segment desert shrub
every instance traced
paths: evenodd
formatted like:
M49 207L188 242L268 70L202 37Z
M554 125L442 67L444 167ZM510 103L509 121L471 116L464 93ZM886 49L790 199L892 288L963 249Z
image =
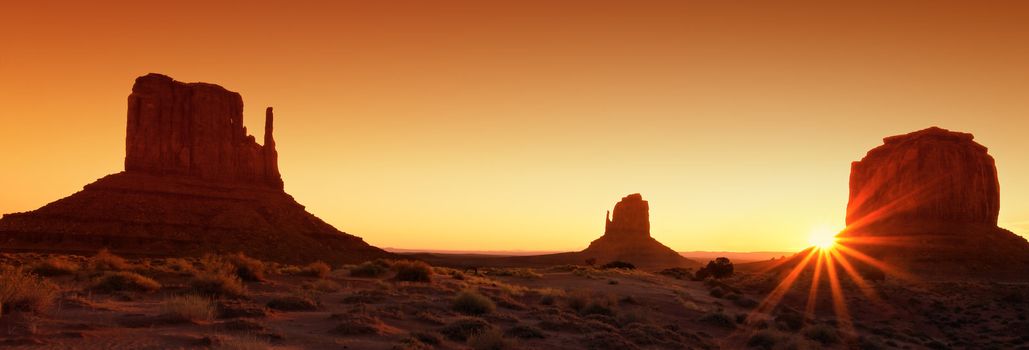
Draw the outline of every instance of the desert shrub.
M37 276L27 273L22 269L2 268L0 272L0 314L14 310L19 311L41 313L49 311L57 297L59 293L59 289L56 285Z
M197 271L194 265L190 262L184 259L178 258L171 258L166 260L165 266L168 271L184 275L191 275L196 273Z
M719 279L732 276L734 269L732 262L727 258L723 257L719 257L711 261L704 267L698 270L694 278L698 280L702 280L711 277L717 279Z
M836 343L839 339L839 335L835 328L824 324L817 325L814 325L806 328L803 333L806 338L825 344L831 344Z
M778 338L775 333L767 330L763 330L755 332L751 335L746 344L748 347L766 349L766 350L771 349L775 346L778 341Z
M41 276L56 276L73 274L79 270L79 265L64 258L60 257L51 257L32 266L32 272Z
M467 343L473 350L501 350L507 348L507 343L504 339L502 333L498 330L491 328L471 335L468 339Z
M711 289L709 295L715 298L721 298L725 295L725 291L720 288L716 287L712 289Z
M240 278L234 274L229 273L225 271L216 271L212 272L202 272L194 276L190 283L191 287L198 293L208 295L231 297L237 298L244 297L248 294L245 286Z
M109 271L97 278L92 287L94 289L105 292L122 291L129 291L152 292L161 288L160 283L148 277L143 276L137 273L125 271Z
M281 296L272 299L266 304L269 308L282 311L313 311L319 309L319 302L308 296L296 294L293 295Z
M471 289L468 289L461 292L456 296L452 304L452 309L458 312L470 315L479 315L491 313L495 311L496 307L492 300L476 291Z
M105 248L100 250L97 254L90 258L88 265L89 269L95 271L121 271L129 269L130 265L121 257L113 254Z
M304 267L300 270L300 274L306 276L321 278L325 278L329 275L332 270L331 266L321 261L316 261Z
M635 265L627 262L621 261L613 261L608 263L601 266L602 269L636 269Z
M735 322L732 317L722 312L712 312L704 315L698 321L715 326L726 328L735 328Z
M206 297L195 295L186 295L182 296L173 296L163 301L161 307L161 315L167 319L174 321L186 322L193 321L204 321L213 319L216 311L215 306L211 300Z
M431 282L432 268L429 264L419 261L396 261L392 267L396 272L395 279L399 281L418 282Z
M756 307L759 303L755 300L750 298L740 296L739 297L733 300L733 303L738 306L745 308L752 308Z
M467 341L469 337L475 334L480 333L493 327L489 323L482 319L473 317L467 317L463 318L460 318L443 327L439 332L447 338L456 341Z
M529 325L519 324L509 329L505 334L510 337L525 339L544 339L545 335L541 329L535 326Z
M590 298L589 302L579 311L584 316L594 315L615 316L616 301L609 297L607 298Z
M592 299L591 295L587 292L583 291L576 291L567 294L566 301L567 306L573 310L577 311L577 312L582 310L589 304Z
M333 330L333 332L342 335L373 335L380 334L383 326L382 322L377 318L366 315L349 314L334 314L329 318L340 322Z
M350 269L350 275L354 277L367 277L369 278L382 276L389 271L390 266L384 260L377 260L373 261L368 261L360 264Z
M665 269L660 271L659 274L663 275L677 279L684 280L693 279L693 275L690 269L677 267L675 268L671 268Z
M266 350L271 348L270 344L263 338L253 334L243 334L238 337L227 339L216 346L215 349L224 350Z
M262 261L248 257L241 252L236 254L227 256L226 260L235 268L235 272L239 277L245 281L258 282L265 280L266 265Z
M333 281L324 279L319 279L319 280L304 285L304 288L308 289L317 290L315 291L330 293L340 291L343 287L339 284Z
M507 276L525 278L541 278L542 274L538 273L531 269L527 268L499 268L495 269L491 269L487 271L487 275L498 276Z
M804 317L798 313L794 312L784 312L775 317L774 321L782 330L796 331L800 330L803 326L805 321Z

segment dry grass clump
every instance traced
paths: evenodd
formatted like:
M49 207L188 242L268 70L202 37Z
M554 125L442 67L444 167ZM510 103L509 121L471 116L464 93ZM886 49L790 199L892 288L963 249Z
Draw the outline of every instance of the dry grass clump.
M103 292L124 291L129 291L152 292L161 288L161 284L150 278L134 272L122 271L109 271L97 278L92 287L92 288Z
M321 292L330 293L337 292L343 289L341 285L331 280L319 279L319 280L312 282L304 284L303 288L317 291Z
M777 344L779 340L779 336L775 333L769 330L761 330L752 334L748 339L746 345L751 348L759 348L769 350L773 348Z
M41 276L55 276L75 274L81 267L76 263L68 260L62 257L51 257L32 266L32 272Z
M803 333L806 338L822 343L823 345L835 343L839 341L839 335L835 328L824 324L817 325L814 325L806 328Z
M0 314L14 310L19 311L40 313L47 312L53 305L59 293L59 289L56 285L37 276L28 273L21 269L1 268L0 273Z
M707 324L724 328L735 328L736 324L733 318L726 314L722 312L713 312L705 314L698 320Z
M270 344L262 338L252 334L243 334L238 337L224 340L214 348L221 350L266 350L271 348Z
M247 296L248 292L246 287L238 276L229 273L225 271L205 271L196 274L190 282L191 287L198 293L206 295L220 296L238 298Z
M198 272L193 263L181 258L170 258L165 261L165 269L170 272L179 274L184 275L192 275Z
M89 260L88 266L90 270L97 271L122 271L130 269L131 266L121 257L113 254L105 248L101 250Z
M468 289L459 293L454 300L452 304L452 309L458 312L470 315L479 315L491 313L495 311L496 307L492 300L489 298L472 289Z
M313 311L319 309L319 302L310 296L299 294L293 294L291 295L281 296L273 298L266 304L269 308L282 311Z
M215 306L209 298L197 295L185 295L183 296L173 296L163 301L160 308L162 316L169 320L181 322L206 321L214 319L216 310Z
M535 326L529 325L519 324L509 329L505 334L510 337L525 339L543 339L546 337L541 329Z
M467 341L471 336L485 331L493 327L486 321L482 319L473 317L466 317L464 318L460 318L443 327L439 332L447 338L456 341Z
M265 280L265 276L266 266L262 261L248 257L241 252L236 254L227 256L225 260L235 268L235 272L243 281L260 282Z
M535 279L542 278L543 275L530 268L494 268L486 271L486 275L497 276L506 276L523 278L530 279Z
M503 337L503 334L497 329L490 328L474 334L468 338L467 343L473 350L501 350L508 347L507 342Z
M299 274L301 275L320 278L325 278L329 275L332 270L331 266L324 262L320 261L316 261L306 266L301 269Z
M332 331L337 334L350 336L357 335L377 335L383 333L384 324L377 318L363 314L345 313L347 314L333 314L329 319L341 321Z
M374 261L367 261L350 269L350 275L354 277L363 277L370 278L382 276L388 272L391 265L388 261L379 259Z
M399 281L416 282L431 282L432 273L432 266L424 262L418 261L412 261L407 260L395 262L392 267L396 272L395 279Z

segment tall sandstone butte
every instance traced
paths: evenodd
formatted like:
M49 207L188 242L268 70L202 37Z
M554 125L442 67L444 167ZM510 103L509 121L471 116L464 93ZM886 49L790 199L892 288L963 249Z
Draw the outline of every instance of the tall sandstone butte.
M164 75L148 74L137 79L128 100L125 171L107 176L85 186L83 190L31 212L4 215L0 222L0 249L17 250L88 252L104 247L125 254L154 255L192 255L241 251L260 258L288 262L326 261L335 263L354 262L391 255L354 236L343 233L309 213L283 190L273 135L273 115L270 106L266 111L264 146L258 144L243 125L243 104L239 94L211 84L178 82Z
M1029 243L1023 238L997 226L1000 206L1000 188L994 159L987 153L987 148L973 141L973 135L933 127L884 139L884 144L869 151L863 159L852 164L849 199L846 218L847 228L841 235L844 243L876 257L917 272L940 275L972 275L1018 277L1029 270Z
M594 241L584 250L578 253L585 259L595 259L600 263L615 261L626 261L642 267L653 268L660 268L699 265L683 256L651 237L649 214L649 204L639 193L624 196L615 206L613 212L609 214L605 221L605 234Z

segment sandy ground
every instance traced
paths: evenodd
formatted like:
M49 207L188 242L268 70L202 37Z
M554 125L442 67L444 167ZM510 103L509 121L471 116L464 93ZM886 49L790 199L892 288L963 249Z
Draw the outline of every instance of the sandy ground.
M958 283L909 285L887 281L870 286L878 295L874 302L856 286L844 285L848 319L838 317L827 286L816 300L813 313L797 324L790 323L790 315L806 307L808 286L797 287L768 312L754 312L774 282L772 276L742 275L719 282L690 281L634 270L599 270L587 267L561 266L533 269L503 269L457 270L434 267L430 282L398 282L391 271L377 277L351 277L352 265L335 269L323 278L299 275L299 268L269 264L264 282L246 282L247 297L214 297L215 318L173 322L162 315L162 304L172 296L194 294L190 272L169 272L162 259L130 260L133 270L162 284L156 291L99 291L94 285L98 273L88 270L88 257L62 257L83 267L79 272L49 278L62 289L53 307L44 312L7 311L0 319L0 346L15 348L152 349L199 348L249 349L674 349L758 348L783 349L848 348L877 349L968 348L1029 349L1029 327L1025 284ZM456 295L471 289L491 300L496 309L476 316L454 306ZM310 310L280 310L269 306L274 300L296 295L316 303ZM29 266L47 257L33 254L7 254L0 257L0 264ZM460 325L477 325L470 335L490 330L498 337L473 336L471 341L453 331ZM201 262L193 258L190 262L200 268Z

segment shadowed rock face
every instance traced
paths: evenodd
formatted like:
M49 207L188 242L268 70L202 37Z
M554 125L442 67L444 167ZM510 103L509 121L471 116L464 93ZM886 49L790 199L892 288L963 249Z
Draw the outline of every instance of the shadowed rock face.
M0 246L8 250L28 250L90 253L104 247L121 254L166 256L242 252L262 259L298 263L320 260L332 263L350 263L392 255L364 242L361 238L341 232L308 212L284 191L277 164L271 107L266 110L265 143L263 147L247 134L242 119L242 100L239 94L211 84L177 82L166 76L151 74L138 78L129 97L125 171L107 176L85 186L83 190L31 212L4 215L0 222Z
M605 235L613 235L650 236L649 209L648 201L643 200L641 195L637 193L625 197L615 205L613 212L613 220L610 216L606 220L605 231Z
M885 138L884 144L868 152L865 158L852 164L847 219L848 226L862 226L894 221L912 221L989 224L996 225L999 212L999 188L997 172L994 160L987 152L987 148L973 141L973 135L934 127L904 135Z
M973 135L934 127L904 135L885 138L883 145L871 150L862 160L852 164L846 229L841 235L841 243L896 267L914 272L921 276L956 276L1024 279L1029 268L1029 243L1023 238L997 226L999 207L999 181L994 159L987 153L987 148L973 141Z
M125 164L125 171L140 172L156 175L183 175L212 181L261 184L280 189L284 186L277 167L277 155L273 138L273 117L269 107L266 114L265 146L259 145L243 125L243 105L241 96L216 85L201 83L182 83L160 74L148 74L137 79L128 98L128 115Z

